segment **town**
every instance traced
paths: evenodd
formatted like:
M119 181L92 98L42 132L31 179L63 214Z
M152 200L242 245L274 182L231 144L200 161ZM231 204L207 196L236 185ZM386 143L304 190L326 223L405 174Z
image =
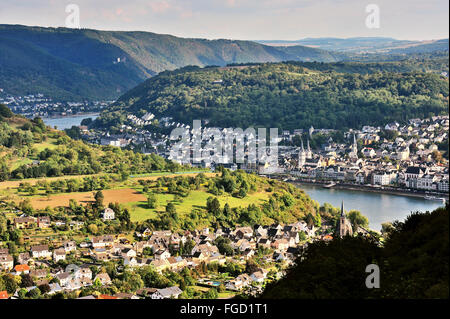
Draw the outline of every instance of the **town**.
M82 240L64 239L68 229L77 234L83 226L82 222L53 219L47 216L32 217L18 211L8 214L12 219L10 225L10 234L21 231L25 234L48 232L52 233L44 242L36 243L31 236L25 236L21 239L22 245L10 244L6 247L0 247L0 269L3 273L0 278L7 290L0 292L0 299L15 299L64 296L81 299L134 299L147 298L151 299L174 298L231 298L237 294L258 295L266 284L282 277L286 269L293 264L300 253L310 242L321 240L332 240L333 236L360 234L370 236L366 229L359 227L353 231L351 223L347 218L342 204L339 220L335 227L324 220L319 226L303 220L287 225L276 224L263 226L210 229L206 228L196 231L144 230L135 232L132 240L124 234L93 236L86 237ZM116 212L109 207L102 210L101 219L108 225L117 222ZM124 280L118 280L118 273L123 273ZM179 284L170 286L174 282Z
M0 104L8 105L8 106L14 113L23 115L29 118L39 117L68 116L89 113L95 113L99 112L108 106L113 101L85 101L81 102L69 101L64 102L60 101L55 101L41 93L32 94L21 96L17 96L8 94L0 87Z
M232 170L240 169L264 175L277 176L286 180L325 184L331 187L337 184L343 186L365 186L370 190L383 190L406 192L415 192L433 199L440 199L442 194L449 194L448 157L448 139L449 117L445 115L424 119L412 119L402 126L396 122L387 124L383 127L364 126L360 130L350 129L344 132L328 129L299 129L292 131L282 131L280 136L274 142L278 143L278 163L261 160L255 163L236 163L231 156L221 165ZM170 139L170 129L183 128L194 134L189 125L178 123L167 117L157 120L154 114L148 113L141 118L128 114L128 125L123 125L119 134L111 134L102 130L89 130L87 126L79 126L81 137L92 143L130 148L145 153L155 153L161 156L181 163L214 170L215 161L206 161L192 162L189 155L178 158L171 156L171 150L175 142ZM204 127L201 133L206 135L214 128ZM209 154L210 149L203 142L202 152ZM162 129L164 133L152 131L155 125ZM184 151L193 154L192 143ZM230 130L220 128L221 133L225 134Z

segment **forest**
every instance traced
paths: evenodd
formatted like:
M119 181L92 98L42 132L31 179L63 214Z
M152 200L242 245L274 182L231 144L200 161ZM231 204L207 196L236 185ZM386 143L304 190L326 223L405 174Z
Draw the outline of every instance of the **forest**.
M229 127L276 127L283 131L309 127L338 129L357 128L363 125L384 125L392 121L404 122L411 118L424 118L448 112L448 78L433 73L411 72L397 72L396 62L358 64L353 62L330 64L289 62L230 66L225 68L213 67L204 68L188 67L174 71L163 72L131 90L112 105L94 122L94 126L101 127L117 128L126 121L126 114L133 114L139 117L150 111L160 118L169 116L179 122L189 124L195 119L208 120L208 126Z

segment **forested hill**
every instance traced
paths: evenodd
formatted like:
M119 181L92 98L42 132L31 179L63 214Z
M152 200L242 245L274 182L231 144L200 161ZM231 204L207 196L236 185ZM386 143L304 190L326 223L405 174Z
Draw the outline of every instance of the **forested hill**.
M392 121L404 121L410 118L422 118L447 112L448 102L448 78L436 74L415 72L401 73L384 71L385 67L390 71L398 67L391 63L371 64L339 63L330 65L318 63L273 63L220 68L202 68L191 67L169 72L164 72L144 82L124 95L97 119L96 125L111 128L126 122L126 113L141 116L148 112L154 113L157 118L169 116L182 123L191 123L195 119L208 119L210 126L247 128L251 126L274 127L285 129L307 128L312 125L316 128L355 128L364 125L383 125Z
M91 99L112 99L116 98L149 77L164 70L171 70L190 65L204 66L209 65L223 66L230 63L273 62L290 60L305 61L338 61L341 53L332 53L319 49L297 46L289 49L289 51L248 41L189 39L147 32L115 32L80 29L30 27L17 25L0 25L0 87L10 94L17 95L42 93L55 99L70 100Z
M63 132L51 129L44 124L42 120L38 118L31 120L15 115L5 106L0 103L0 182L12 179L18 179L44 177L52 177L72 175L90 175L105 173L117 175L119 179L124 178L131 174L149 173L153 171L176 171L182 169L180 165L162 158L153 154L145 155L127 150L123 150L117 147L93 145L71 139Z

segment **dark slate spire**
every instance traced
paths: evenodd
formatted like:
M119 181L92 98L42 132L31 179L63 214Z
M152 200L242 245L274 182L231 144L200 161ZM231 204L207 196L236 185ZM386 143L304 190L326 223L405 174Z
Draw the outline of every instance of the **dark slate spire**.
M344 209L344 202L342 199L341 210L341 217L344 217L345 216Z

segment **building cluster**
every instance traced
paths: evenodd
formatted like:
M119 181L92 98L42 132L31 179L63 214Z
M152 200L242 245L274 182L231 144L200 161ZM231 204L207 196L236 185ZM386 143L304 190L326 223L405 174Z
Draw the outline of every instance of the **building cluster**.
M262 226L212 229L206 228L194 231L173 232L169 230L157 231L146 230L134 233L137 240L130 241L125 235L108 235L94 236L82 241L66 240L55 240L43 242L34 242L29 238L25 238L25 250L21 248L14 258L8 248L0 248L0 272L6 272L15 275L29 274L37 286L27 287L27 291L47 283L50 287L50 294L65 291L72 291L91 286L109 286L112 282L107 273L97 273L94 277L93 270L100 270L103 262L110 261L132 268L149 266L161 273L165 270L180 272L184 267L194 268L206 264L215 263L223 265L229 261L243 265L261 249L267 249L264 258L267 263L281 263L285 265L291 265L309 240L321 240L320 229L307 225L305 221L300 221L287 225L276 224L268 226ZM269 271L261 267L249 273L244 273L223 283L227 289L234 291L264 283ZM30 230L55 226L57 221L53 221L47 216L35 218L23 215L14 219L14 228ZM181 292L177 286L163 289L155 289L150 287L132 296L137 299L141 293L154 299L177 297ZM233 252L222 255L215 243L219 237L228 239ZM106 209L102 215L103 219L110 220L115 217ZM190 242L190 252L182 248ZM81 260L77 265L67 263ZM9 297L18 298L18 290L15 295Z
M8 106L14 113L23 115L30 118L38 117L67 116L85 113L99 112L112 103L112 101L94 101L90 102L86 101L80 102L64 102L54 101L40 93L21 96L14 96L0 91L0 103Z
M231 156L227 162L225 157L229 151L225 145L220 164L232 170L240 169L265 175L284 174L291 178L321 183L334 182L344 184L352 184L442 193L448 193L449 187L448 160L442 157L442 145L448 140L449 116L436 116L428 119L410 119L406 125L389 123L382 127L365 126L358 130L350 130L344 133L344 138L349 142L339 143L331 137L335 130L327 129L316 129L312 127L308 130L298 129L292 132L284 131L273 143L283 142L278 147L278 163L258 158L256 162L237 163ZM195 166L213 169L217 165L214 160L204 161L194 158L195 154L192 150L192 142L184 150L184 156L174 157L171 151L174 143L168 135L152 132L146 129L148 124L156 119L154 114L148 113L139 118L134 115L128 115L129 125L122 125L122 133L111 135L109 133L84 130L82 137L94 143L134 148L145 153L155 153L166 158L174 160L184 164L189 163ZM171 129L179 127L189 129L187 125L175 122L170 118L158 119L160 126ZM326 136L326 142L312 149L309 142L318 134ZM209 154L213 145L203 141L201 145L201 154ZM302 140L300 147L288 146L297 136ZM199 133L206 137L213 128L205 127ZM217 128L224 137L228 133L227 128ZM241 142L238 137L235 142L235 146ZM191 136L196 132L190 130ZM253 136L245 136L247 140ZM247 149L245 155L249 156Z
M387 186L407 189L448 193L449 189L448 160L444 159L437 145L448 139L448 133L449 121L448 116L439 116L426 120L412 119L408 125L401 126L397 123L388 124L383 128L366 126L359 130L350 131L345 134L352 142L348 144L337 144L330 139L321 148L313 153L309 147L305 149L302 143L297 155L293 152L284 157L285 168L291 175L302 180L312 181L333 182L364 185ZM386 132L389 133L390 138L386 137Z

